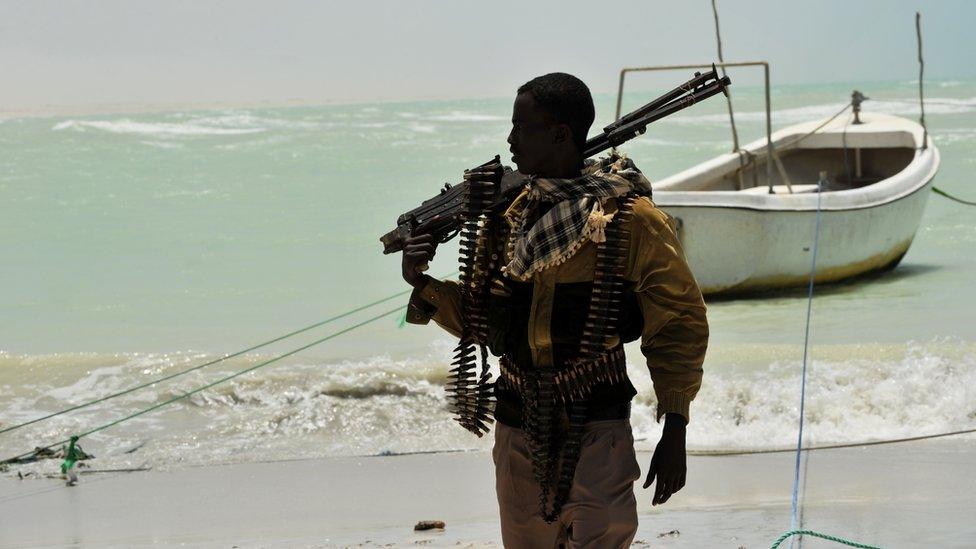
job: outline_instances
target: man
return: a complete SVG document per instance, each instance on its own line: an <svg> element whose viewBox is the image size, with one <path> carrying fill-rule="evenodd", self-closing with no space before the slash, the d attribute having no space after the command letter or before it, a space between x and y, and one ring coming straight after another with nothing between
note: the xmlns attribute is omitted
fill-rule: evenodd
<svg viewBox="0 0 976 549"><path fill-rule="evenodd" d="M629 419L630 401L637 392L626 375L621 343L640 337L657 398L657 419L665 418L663 433L650 462L644 488L656 482L653 505L662 504L684 486L686 469L685 436L690 404L700 385L708 334L704 303L668 217L651 203L649 184L629 160L614 156L599 162L583 162L583 146L595 116L592 98L585 84L569 74L553 73L533 79L517 90L508 142L518 171L533 178L504 213L493 213L485 225L489 242L508 242L502 257L493 264L493 295L488 338L493 354L501 356L502 375L495 388L497 425L493 453L503 541L506 547L629 547L637 529L637 515L632 483L640 477ZM439 281L421 273L419 268L435 256L436 246L428 234L408 239L402 259L403 279L414 287L407 321L424 325L431 319L456 336L464 332L462 293L457 283ZM606 241L618 239L625 243L619 263L626 289L618 298L619 312L604 319L614 330L600 344L600 360L584 357L580 341L592 340L600 322L598 299L611 284L600 262L615 248ZM540 410L547 410L548 402L533 402L545 382L564 397L555 400L560 420L542 424L556 435L539 434ZM498 181L492 173L468 172L467 179ZM557 479L566 470L570 486L560 496ZM559 391L564 379L573 379L573 390ZM563 461L540 458L540 452L561 457ZM573 432L573 417L582 427ZM569 449L575 435L579 446Z"/></svg>

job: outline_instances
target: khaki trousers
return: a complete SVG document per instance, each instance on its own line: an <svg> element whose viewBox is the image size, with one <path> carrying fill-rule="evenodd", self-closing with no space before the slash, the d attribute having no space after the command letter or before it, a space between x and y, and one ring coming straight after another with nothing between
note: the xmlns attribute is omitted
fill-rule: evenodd
<svg viewBox="0 0 976 549"><path fill-rule="evenodd" d="M590 422L585 425L581 443L580 457L569 497L558 520L547 525L540 515L539 502L540 488L534 479L526 437L521 430L496 423L493 453L496 475L496 491L499 504L503 544L507 549L592 548L606 549L629 547L635 535L638 524L633 484L641 476L634 449L634 442L629 419Z"/></svg>

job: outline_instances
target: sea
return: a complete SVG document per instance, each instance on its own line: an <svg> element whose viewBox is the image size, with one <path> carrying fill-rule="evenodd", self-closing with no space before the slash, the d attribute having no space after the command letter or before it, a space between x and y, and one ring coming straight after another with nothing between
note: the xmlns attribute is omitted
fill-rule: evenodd
<svg viewBox="0 0 976 549"><path fill-rule="evenodd" d="M497 154L510 164L506 141L513 97L278 107L223 108L0 118L0 430L144 384L143 388L0 435L0 461L93 429L78 442L99 467L177 467L235 462L489 449L492 437L476 438L453 423L443 390L454 340L435 326L402 325L402 307L406 302L398 255L384 255L378 237L393 228L396 217ZM821 445L910 437L976 427L976 209L932 194L908 255L893 272L814 289L810 331L804 443ZM689 450L774 449L796 444L807 297L802 289L739 299L707 300L711 334L701 390L692 405ZM655 181L732 149L725 102L718 97L654 124L640 137L620 148ZM934 184L945 191L976 201L976 80L928 80L925 120L943 161ZM917 80L778 86L772 89L773 129L833 115L857 88L869 97L863 110L918 118ZM639 447L652 448L661 427L653 419L655 396L639 346L628 346L629 374L638 390L632 420ZM764 136L763 89L734 86L732 99L742 143ZM446 277L457 269L456 241L441 246L429 272ZM598 127L614 119L615 93L595 94ZM623 110L633 109L665 90L627 91ZM278 341L279 337L386 298L390 299ZM58 462L48 460L25 468L56 468ZM749 239L749 234L722 234L714 238ZM167 381L152 381L194 368Z"/></svg>

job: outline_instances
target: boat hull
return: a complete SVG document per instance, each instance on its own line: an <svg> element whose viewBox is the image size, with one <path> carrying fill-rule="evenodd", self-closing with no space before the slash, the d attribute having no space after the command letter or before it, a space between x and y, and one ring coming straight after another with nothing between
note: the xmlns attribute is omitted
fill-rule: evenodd
<svg viewBox="0 0 976 549"><path fill-rule="evenodd" d="M735 295L802 286L809 282L812 259L816 211L776 211L690 206L670 206L658 203L659 207L678 220L680 240L689 263L703 292L707 295ZM815 283L835 282L895 266L910 247L928 199L931 181L915 192L895 201L858 210L840 210L822 211Z"/></svg>
<svg viewBox="0 0 976 549"><path fill-rule="evenodd" d="M745 294L807 285L810 278L817 211L822 215L815 272L816 283L834 282L895 266L911 245L929 197L932 182L940 164L939 153L921 126L911 120L880 114L866 114L862 125L852 125L850 120L838 119L829 124L810 122L776 132L773 139L793 175L794 192L786 191L781 178L772 179L776 192L770 194L764 186L740 190L728 189L730 175L740 162L739 155L725 154L655 184L654 203L677 220L678 234L686 256L703 292L709 295ZM889 174L870 184L817 193L815 166L830 165L828 153L861 149L867 158L875 158L874 170L891 169ZM756 158L765 154L765 141L756 141L743 148ZM847 165L835 162L829 180L836 181ZM890 150L891 162L878 155Z"/></svg>

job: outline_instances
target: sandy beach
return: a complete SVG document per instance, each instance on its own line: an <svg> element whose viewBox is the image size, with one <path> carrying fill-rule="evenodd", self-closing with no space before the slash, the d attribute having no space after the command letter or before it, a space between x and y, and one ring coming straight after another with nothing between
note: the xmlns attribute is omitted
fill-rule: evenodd
<svg viewBox="0 0 976 549"><path fill-rule="evenodd" d="M180 468L167 471L83 475L75 488L54 479L19 480L8 472L0 482L0 544L4 547L134 547L150 545L192 547L500 547L490 455L482 451L417 455L285 461ZM803 527L885 547L972 547L976 539L976 524L971 520L976 497L976 437L811 452L807 465L807 483L802 497ZM663 507L650 507L650 493L639 489L640 527L634 546L681 547L768 547L789 525L793 454L768 454L727 457L690 456L688 486ZM411 529L418 520L445 520L446 530L415 533ZM806 539L805 547L838 546L824 540ZM645 467L651 455L641 452L637 459Z"/></svg>

